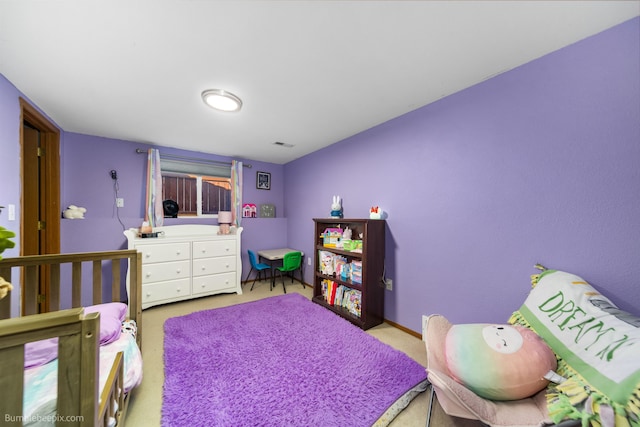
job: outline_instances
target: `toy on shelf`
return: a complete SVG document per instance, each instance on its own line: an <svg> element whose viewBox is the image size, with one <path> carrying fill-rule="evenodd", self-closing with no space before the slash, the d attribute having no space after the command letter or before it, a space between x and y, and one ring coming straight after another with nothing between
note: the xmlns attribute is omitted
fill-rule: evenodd
<svg viewBox="0 0 640 427"><path fill-rule="evenodd" d="M370 209L370 213L369 215L370 219L386 219L387 215L385 211L384 211L378 206L372 206Z"/></svg>
<svg viewBox="0 0 640 427"><path fill-rule="evenodd" d="M343 208L342 208L340 196L335 196L334 194L333 198L333 202L331 206L331 210L330 214L331 218L343 218Z"/></svg>
<svg viewBox="0 0 640 427"><path fill-rule="evenodd" d="M243 206L242 214L243 218L255 218L257 215L257 208L256 204L250 203L244 203Z"/></svg>
<svg viewBox="0 0 640 427"><path fill-rule="evenodd" d="M328 247L332 247L334 248L341 247L341 242L343 230L339 228L326 228L322 234L323 240L323 246Z"/></svg>

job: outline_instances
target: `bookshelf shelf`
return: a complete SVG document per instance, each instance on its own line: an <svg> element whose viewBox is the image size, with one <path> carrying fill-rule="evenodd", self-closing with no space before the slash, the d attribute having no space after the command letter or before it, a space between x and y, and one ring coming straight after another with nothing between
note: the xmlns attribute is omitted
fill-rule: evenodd
<svg viewBox="0 0 640 427"><path fill-rule="evenodd" d="M382 323L384 314L384 287L382 282L384 265L385 238L386 224L385 220L354 219L316 218L314 230L315 253L314 286L314 293L312 301L330 310L363 329L368 329ZM325 246L324 233L325 229L346 229L347 226L352 232L353 239L362 240L362 249L358 252L346 250L338 247ZM352 264L354 271L361 266L361 284L332 271L332 266L342 269L345 264Z"/></svg>

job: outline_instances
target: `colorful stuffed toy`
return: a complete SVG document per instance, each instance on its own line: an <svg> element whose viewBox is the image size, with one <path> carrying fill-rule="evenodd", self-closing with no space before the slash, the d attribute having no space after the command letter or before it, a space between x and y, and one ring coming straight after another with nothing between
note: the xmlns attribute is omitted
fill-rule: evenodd
<svg viewBox="0 0 640 427"><path fill-rule="evenodd" d="M535 332L520 326L483 324L466 324L462 325L454 325L447 333L445 345L445 358L450 374L455 380L482 397L493 400L516 400L531 396L546 387L549 381L544 378L547 373L556 369L557 363L555 355L549 347Z"/></svg>

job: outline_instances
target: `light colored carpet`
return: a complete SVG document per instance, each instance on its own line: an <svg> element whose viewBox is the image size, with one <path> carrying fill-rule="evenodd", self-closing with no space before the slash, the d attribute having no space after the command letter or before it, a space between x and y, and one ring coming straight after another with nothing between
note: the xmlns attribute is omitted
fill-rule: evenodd
<svg viewBox="0 0 640 427"><path fill-rule="evenodd" d="M164 379L163 352L163 326L166 319L191 313L197 311L213 309L283 294L282 285L278 285L272 292L269 288L269 282L256 282L253 291L250 291L251 283L243 285L243 295L224 294L153 307L143 311L143 325L142 348L144 366L142 384L133 393L125 423L130 426L160 426L162 399L162 390ZM423 366L426 366L426 352L423 341L386 323L366 331L381 341L405 353ZM425 426L427 415L428 391L416 397L407 408L398 415L389 427L412 427ZM446 417L436 403L431 425L435 427L462 426L474 426L479 424L466 420ZM308 285L304 290L297 281L295 284L287 284L287 291L300 293L311 300L312 290Z"/></svg>

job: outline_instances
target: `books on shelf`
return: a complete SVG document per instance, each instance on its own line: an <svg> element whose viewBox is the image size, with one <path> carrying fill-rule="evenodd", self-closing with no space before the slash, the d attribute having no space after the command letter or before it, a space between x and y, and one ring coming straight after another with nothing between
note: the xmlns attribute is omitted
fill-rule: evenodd
<svg viewBox="0 0 640 427"><path fill-rule="evenodd" d="M351 280L353 283L362 284L362 261L358 260L353 260L351 263Z"/></svg>
<svg viewBox="0 0 640 427"><path fill-rule="evenodd" d="M358 317L361 317L361 309L362 295L361 291L353 289L343 285L340 285L333 281L328 279L322 279L322 296L329 305L333 305L341 307L347 310L352 314Z"/></svg>

